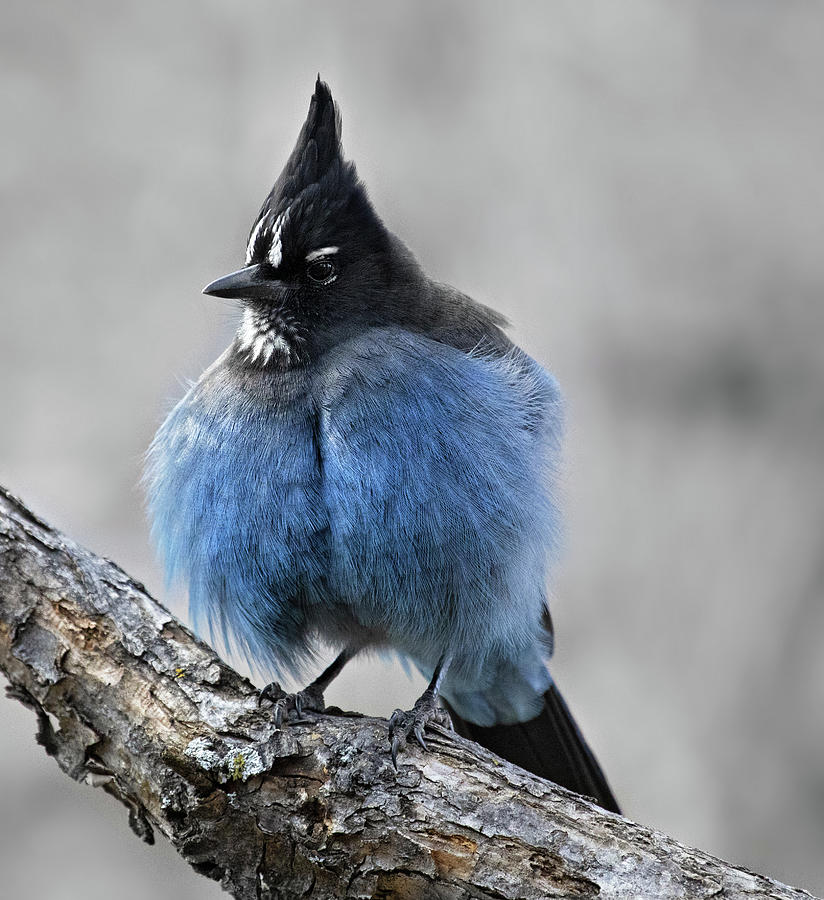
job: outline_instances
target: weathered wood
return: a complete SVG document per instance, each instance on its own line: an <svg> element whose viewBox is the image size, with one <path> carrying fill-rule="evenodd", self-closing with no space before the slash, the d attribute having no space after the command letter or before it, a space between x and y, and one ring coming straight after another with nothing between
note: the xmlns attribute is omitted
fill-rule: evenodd
<svg viewBox="0 0 824 900"><path fill-rule="evenodd" d="M464 740L447 734L432 739L432 753L406 749L396 775L388 756L386 720L342 715L317 716L315 722L274 731L271 715L257 707L256 689L217 657L116 565L79 547L31 513L21 502L0 488L0 666L11 682L10 692L37 712L39 742L70 777L102 788L126 804L133 830L147 842L160 830L197 872L217 880L237 898L452 898L642 897L807 898L811 896L688 848L666 836L603 811L587 801L512 766Z"/></svg>

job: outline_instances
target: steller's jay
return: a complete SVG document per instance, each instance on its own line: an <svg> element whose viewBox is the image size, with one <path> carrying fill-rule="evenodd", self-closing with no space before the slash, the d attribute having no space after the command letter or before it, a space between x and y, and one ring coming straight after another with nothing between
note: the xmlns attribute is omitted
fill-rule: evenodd
<svg viewBox="0 0 824 900"><path fill-rule="evenodd" d="M457 730L518 765L618 810L610 787L545 667L554 641L545 592L546 569L556 547L559 516L552 491L562 429L562 402L555 380L504 335L504 318L455 289L431 280L375 213L352 163L342 157L339 113L327 85L319 79L296 146L251 228L244 268L206 286L204 293L242 301L242 318L234 341L174 408L156 435L148 453L147 482L153 533L170 577L187 580L193 619L273 673L299 673L321 643L340 651L332 665L303 691L286 695L275 682L260 695L273 703L276 721L324 709L323 692L349 659L363 650L395 650L432 680L412 711L396 711L389 722L392 759L411 737L423 746L426 725L449 720L437 700L444 700Z"/></svg>

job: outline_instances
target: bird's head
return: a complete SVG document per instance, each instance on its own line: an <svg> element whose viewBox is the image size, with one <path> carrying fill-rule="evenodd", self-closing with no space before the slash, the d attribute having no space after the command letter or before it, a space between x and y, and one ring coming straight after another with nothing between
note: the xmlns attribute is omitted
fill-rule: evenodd
<svg viewBox="0 0 824 900"><path fill-rule="evenodd" d="M416 267L408 252L385 228L370 203L353 163L342 158L340 114L327 85L318 78L307 116L294 149L253 223L247 244L244 268L208 284L203 293L243 301L244 312L235 347L240 356L254 366L288 368L303 362L334 341L332 335L343 335L367 324L379 324L387 315L388 285L413 279Z"/></svg>

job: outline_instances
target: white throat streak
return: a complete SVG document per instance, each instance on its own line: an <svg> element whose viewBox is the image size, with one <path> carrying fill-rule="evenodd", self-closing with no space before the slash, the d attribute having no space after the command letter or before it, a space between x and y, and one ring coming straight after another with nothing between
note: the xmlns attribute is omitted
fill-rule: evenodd
<svg viewBox="0 0 824 900"><path fill-rule="evenodd" d="M282 315L274 311L257 311L246 307L237 335L240 351L245 353L249 362L256 363L264 367L273 362L288 366L299 355L299 348L302 341L298 329Z"/></svg>

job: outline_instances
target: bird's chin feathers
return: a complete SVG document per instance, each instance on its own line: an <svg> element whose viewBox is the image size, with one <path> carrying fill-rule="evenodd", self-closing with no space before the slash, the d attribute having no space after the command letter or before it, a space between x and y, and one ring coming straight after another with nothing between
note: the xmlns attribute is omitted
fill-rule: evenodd
<svg viewBox="0 0 824 900"><path fill-rule="evenodd" d="M288 312L273 307L258 309L246 306L236 338L236 351L246 362L264 367L288 368L302 359L305 342L304 330Z"/></svg>

